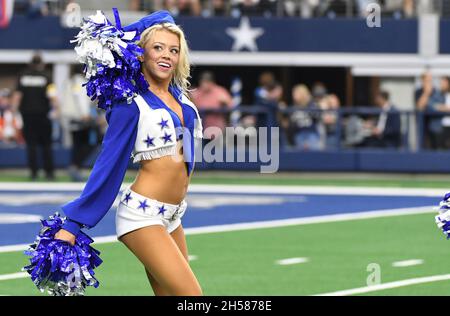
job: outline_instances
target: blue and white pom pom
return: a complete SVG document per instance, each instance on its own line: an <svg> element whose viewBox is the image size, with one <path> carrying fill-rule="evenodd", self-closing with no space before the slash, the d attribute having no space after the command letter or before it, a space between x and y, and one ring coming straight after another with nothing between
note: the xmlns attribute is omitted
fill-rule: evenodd
<svg viewBox="0 0 450 316"><path fill-rule="evenodd" d="M81 30L72 42L77 43L75 50L78 56L78 61L84 64L85 77L89 80L84 84L87 90L87 94L93 101L98 100L98 107L106 110L116 101L121 101L125 99L130 103L133 97L142 92L148 90L148 84L141 71L141 65L138 59L143 53L143 49L134 43L141 37L136 31L126 32L123 31L117 9L113 9L116 22L116 27L111 23L101 11L83 20Z"/></svg>
<svg viewBox="0 0 450 316"><path fill-rule="evenodd" d="M60 230L65 220L65 218L56 213L45 220L41 221L42 227L35 241L25 253L30 259L30 264L22 269L29 273L33 282L42 293L46 291L50 294L56 296L78 296L83 295L87 286L93 286L97 288L99 284L98 280L94 276L94 268L98 267L102 262L99 256L100 252L89 245L94 241L82 231L77 235L74 247L65 241L59 240L54 238L55 234Z"/></svg>
<svg viewBox="0 0 450 316"><path fill-rule="evenodd" d="M442 230L447 237L447 239L450 239L450 192L444 196L444 197L439 206L439 215L435 216L436 223L438 227Z"/></svg>

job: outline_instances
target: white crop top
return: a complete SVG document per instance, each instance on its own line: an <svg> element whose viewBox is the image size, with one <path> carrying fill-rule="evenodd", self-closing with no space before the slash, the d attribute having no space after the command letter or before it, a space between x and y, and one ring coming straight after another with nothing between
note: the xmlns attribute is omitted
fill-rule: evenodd
<svg viewBox="0 0 450 316"><path fill-rule="evenodd" d="M181 126L181 123L174 112L170 113L168 109L157 105L152 107L141 95L136 96L134 100L139 110L139 117L136 141L132 153L133 163L145 160L149 160L176 154L177 142L179 139L183 139L183 152L185 156L190 152L192 156L195 144L194 140L203 138L201 119L198 112L194 104L185 96L181 93L179 101L185 105L187 105L194 110L195 116L184 115L185 127ZM189 125L193 125L192 132L189 129ZM162 103L161 99L156 100ZM191 146L193 141L194 146Z"/></svg>

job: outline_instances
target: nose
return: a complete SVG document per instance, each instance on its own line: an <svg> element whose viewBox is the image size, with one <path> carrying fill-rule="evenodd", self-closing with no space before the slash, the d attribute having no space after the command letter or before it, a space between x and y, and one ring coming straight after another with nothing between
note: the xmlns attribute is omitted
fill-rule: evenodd
<svg viewBox="0 0 450 316"><path fill-rule="evenodd" d="M170 58L170 56L169 49L165 49L163 52L163 53L162 57L169 60Z"/></svg>

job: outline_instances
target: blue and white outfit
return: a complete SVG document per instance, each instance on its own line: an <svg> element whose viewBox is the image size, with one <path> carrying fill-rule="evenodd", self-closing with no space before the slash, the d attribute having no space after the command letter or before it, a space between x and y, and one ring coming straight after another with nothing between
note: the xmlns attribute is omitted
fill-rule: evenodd
<svg viewBox="0 0 450 316"><path fill-rule="evenodd" d="M202 126L199 114L195 106L174 83L169 86L169 91L181 106L185 125L183 126L178 115L159 98L148 89L148 84L143 77L137 57L144 51L134 43L144 30L156 24L167 23L176 23L167 11L158 11L132 24L122 28L117 10L113 9L117 26L112 25L101 12L97 12L82 29L76 38L78 59L86 65L86 76L89 80L86 85L88 95L98 100L98 107L106 109L106 117L109 126L103 141L103 147L85 187L80 197L62 206L62 211L68 217L63 228L76 235L82 227L94 227L108 211L115 200L121 186L130 158L136 163L143 160L149 160L176 154L177 142L182 139L183 156L186 163L188 174L192 173L194 165L195 139L202 139ZM177 228L186 208L186 202L182 201L179 205L167 204L144 197L128 188L122 194L116 218L117 237L133 230L152 224L162 224L170 232Z"/></svg>
<svg viewBox="0 0 450 316"><path fill-rule="evenodd" d="M76 235L82 226L93 227L101 220L108 211L115 200L121 186L130 158L136 163L143 160L149 160L176 154L178 140L182 140L183 146L183 154L189 176L194 168L195 141L202 138L202 126L199 114L194 104L174 86L170 86L170 92L181 105L185 124L184 128L178 115L154 94L150 90L135 97L130 105L125 101L115 105L107 111L106 116L109 126L104 137L101 152L97 159L91 174L80 197L62 206L62 210L68 219L63 228ZM139 228L154 224L164 225L170 233L178 227L187 205L184 200L178 205L164 203L144 197L133 191L128 187L122 194L116 217L116 227L118 237Z"/></svg>
<svg viewBox="0 0 450 316"><path fill-rule="evenodd" d="M30 264L22 269L29 273L34 284L42 291L55 295L83 295L87 286L98 287L99 283L93 272L102 262L99 256L100 252L91 246L93 240L80 229L93 227L104 217L114 202L119 191L131 156L134 163L176 154L178 141L182 141L183 156L188 174L192 173L194 166L195 139L202 139L202 125L197 109L176 85L171 85L168 90L181 106L185 125L183 126L178 115L151 91L141 71L141 65L138 58L143 54L143 49L137 46L136 42L144 30L156 24L175 22L167 11L157 11L122 29L117 9L113 9L116 22L114 26L101 11L84 21L78 34L73 42L77 43L75 49L79 61L85 65L86 85L87 96L98 102L98 107L106 110L106 118L109 125L103 140L101 153L97 159L91 174L80 197L60 207L67 217L61 217L58 212L42 222L42 227L34 242L25 253L30 259ZM163 225L170 232L177 228L186 209L186 202L182 201L179 205L163 203L140 195L127 188L122 194L116 217L117 234L119 237L128 232L150 225ZM75 246L55 237L62 227L75 235Z"/></svg>

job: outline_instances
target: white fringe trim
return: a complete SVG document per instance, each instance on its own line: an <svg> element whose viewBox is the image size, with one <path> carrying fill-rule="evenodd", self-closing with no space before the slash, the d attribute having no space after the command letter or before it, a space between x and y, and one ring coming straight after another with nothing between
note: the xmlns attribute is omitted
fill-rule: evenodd
<svg viewBox="0 0 450 316"><path fill-rule="evenodd" d="M176 149L176 145L171 145L173 146L169 146L155 149L147 151L134 154L133 159L133 163L139 162L139 161L156 159L162 157L167 156L174 155L177 153Z"/></svg>

